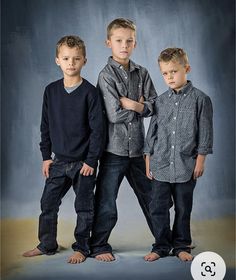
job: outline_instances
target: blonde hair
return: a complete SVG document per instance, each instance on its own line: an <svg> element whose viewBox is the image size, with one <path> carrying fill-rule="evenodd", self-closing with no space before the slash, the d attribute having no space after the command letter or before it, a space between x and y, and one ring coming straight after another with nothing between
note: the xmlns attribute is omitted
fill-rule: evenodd
<svg viewBox="0 0 236 280"><path fill-rule="evenodd" d="M132 21L128 19L120 18L118 18L114 20L108 25L107 30L107 39L110 39L111 34L112 36L112 32L114 29L123 28L128 28L134 31L135 33L136 31L136 26L133 21Z"/></svg>
<svg viewBox="0 0 236 280"><path fill-rule="evenodd" d="M85 58L86 56L86 48L84 42L79 36L69 35L70 36L65 36L60 39L57 43L56 48L56 56L57 58L59 53L61 45L65 45L71 48L77 47L82 50L82 53Z"/></svg>
<svg viewBox="0 0 236 280"><path fill-rule="evenodd" d="M188 65L189 63L188 58L186 53L183 49L179 48L168 48L164 50L163 50L160 54L158 58L158 62L160 65L160 62L165 62L174 61L179 63L184 66Z"/></svg>

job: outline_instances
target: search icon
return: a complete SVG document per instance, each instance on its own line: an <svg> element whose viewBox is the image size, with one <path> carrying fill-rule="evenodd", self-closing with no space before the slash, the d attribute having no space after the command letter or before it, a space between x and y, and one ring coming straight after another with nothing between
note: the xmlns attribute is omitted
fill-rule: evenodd
<svg viewBox="0 0 236 280"><path fill-rule="evenodd" d="M212 273L211 267L208 265L206 266L205 267L205 271L208 272Z"/></svg>

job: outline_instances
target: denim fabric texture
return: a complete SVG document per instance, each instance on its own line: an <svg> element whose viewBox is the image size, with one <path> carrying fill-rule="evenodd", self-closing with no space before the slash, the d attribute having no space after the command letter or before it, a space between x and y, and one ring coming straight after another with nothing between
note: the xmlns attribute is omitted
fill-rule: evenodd
<svg viewBox="0 0 236 280"><path fill-rule="evenodd" d="M197 181L192 179L190 181L183 183L175 183L163 182L155 180L152 181L152 200L150 204L150 212L155 240L152 251L157 253L162 257L168 256L173 247L173 254L178 255L182 251L191 252L190 246L192 241L191 237L190 222L190 218L192 209L193 197L193 192ZM171 232L170 225L170 209L173 204L175 213L173 227Z"/></svg>
<svg viewBox="0 0 236 280"><path fill-rule="evenodd" d="M112 253L112 248L108 242L109 236L117 221L117 212L116 201L120 185L124 177L126 177L136 196L152 232L151 222L148 208L151 201L151 182L145 175L145 162L142 156L133 158L115 155L106 151L101 159L101 163L99 169L99 174L97 179L95 197L95 214L94 223L91 241L91 247L92 257L102 253Z"/></svg>
<svg viewBox="0 0 236 280"><path fill-rule="evenodd" d="M94 213L94 197L95 175L89 176L84 176L80 174L80 170L83 164L82 162L72 162L68 163L55 159L53 163L51 164L49 172L49 178L47 178L41 200L41 214L39 218L39 230L38 234L40 242L38 248L45 254L55 254L58 248L57 237L57 223L59 207L61 205L62 199L71 187L72 185L75 193L75 200L74 205L77 216L76 227L74 232L74 236L76 241L72 246L73 251L79 251L87 257L89 254L89 242Z"/></svg>

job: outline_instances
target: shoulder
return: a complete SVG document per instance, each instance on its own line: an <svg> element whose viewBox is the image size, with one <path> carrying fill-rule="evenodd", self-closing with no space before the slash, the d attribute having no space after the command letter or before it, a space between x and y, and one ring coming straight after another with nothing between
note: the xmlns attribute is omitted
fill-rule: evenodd
<svg viewBox="0 0 236 280"><path fill-rule="evenodd" d="M44 94L45 96L49 96L51 97L55 95L55 93L60 92L61 92L62 89L63 91L63 80L62 78L56 81L54 81L48 84L45 88Z"/></svg>
<svg viewBox="0 0 236 280"><path fill-rule="evenodd" d="M157 99L159 102L162 102L168 98L170 94L170 92L171 91L167 90L166 91L159 95Z"/></svg>
<svg viewBox="0 0 236 280"><path fill-rule="evenodd" d="M141 74L145 75L149 74L147 69L143 66L134 62L135 61L130 60L130 67L135 70L140 72Z"/></svg>
<svg viewBox="0 0 236 280"><path fill-rule="evenodd" d="M199 89L193 86L192 89L192 93L198 101L207 102L211 102L211 99L210 98L206 93Z"/></svg>
<svg viewBox="0 0 236 280"><path fill-rule="evenodd" d="M87 95L89 98L96 99L98 94L98 89L92 84L87 80L83 78L83 81L81 90L83 90L86 96Z"/></svg>
<svg viewBox="0 0 236 280"><path fill-rule="evenodd" d="M116 76L116 71L115 67L109 64L106 64L102 70L100 72L98 76L98 78L112 77Z"/></svg>
<svg viewBox="0 0 236 280"><path fill-rule="evenodd" d="M82 82L83 87L87 89L88 90L92 90L90 91L96 90L96 87L87 80L88 79L83 78L83 84Z"/></svg>
<svg viewBox="0 0 236 280"><path fill-rule="evenodd" d="M50 83L46 86L46 89L50 90L51 89L57 88L59 86L63 83L63 78L60 79L55 81L54 81Z"/></svg>

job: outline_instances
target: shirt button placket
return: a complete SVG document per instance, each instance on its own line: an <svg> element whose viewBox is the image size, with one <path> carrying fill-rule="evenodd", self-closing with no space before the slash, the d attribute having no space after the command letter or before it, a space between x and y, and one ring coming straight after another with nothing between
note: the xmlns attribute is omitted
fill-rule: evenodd
<svg viewBox="0 0 236 280"><path fill-rule="evenodd" d="M177 116L179 104L179 102L175 100L174 102L173 111L173 122L172 129L171 146L170 164L170 179L171 181L175 181L175 153L176 135L176 130L177 124L176 119L177 121Z"/></svg>
<svg viewBox="0 0 236 280"><path fill-rule="evenodd" d="M132 141L131 143L132 139L132 135L131 128L132 124L133 123L129 122L128 129L128 136L129 150L129 154L131 157L132 153Z"/></svg>

